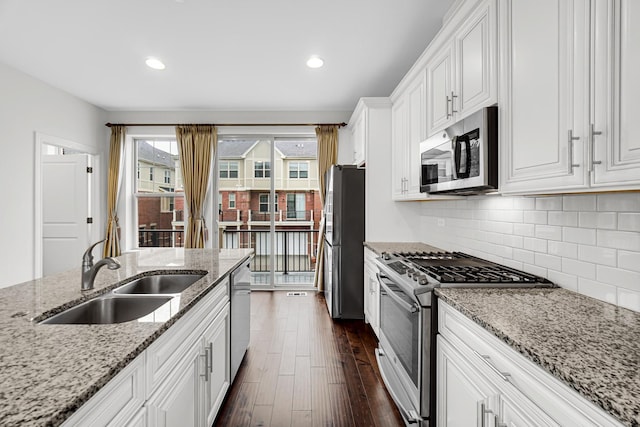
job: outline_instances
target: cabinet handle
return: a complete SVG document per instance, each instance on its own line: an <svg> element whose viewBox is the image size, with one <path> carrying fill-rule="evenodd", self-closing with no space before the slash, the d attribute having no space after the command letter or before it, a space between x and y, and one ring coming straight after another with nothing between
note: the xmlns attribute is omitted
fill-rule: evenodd
<svg viewBox="0 0 640 427"><path fill-rule="evenodd" d="M595 156L595 136L602 135L602 131L597 131L595 130L595 126L593 123L590 125L591 143L591 165L601 164L603 162L598 160L594 160ZM592 166L589 171L593 170Z"/></svg>
<svg viewBox="0 0 640 427"><path fill-rule="evenodd" d="M446 96L446 118L449 119L452 115L452 113L449 113L449 103L453 104L452 103L453 100ZM453 111L453 108L452 109Z"/></svg>
<svg viewBox="0 0 640 427"><path fill-rule="evenodd" d="M210 342L208 348L208 352L209 368L209 372L212 373L213 373L213 342Z"/></svg>
<svg viewBox="0 0 640 427"><path fill-rule="evenodd" d="M480 353L475 350L473 350L474 353L483 360L488 367L493 371L500 376L502 380L509 382L509 377L511 376L509 373L505 372L501 372L491 361L489 356L480 354Z"/></svg>
<svg viewBox="0 0 640 427"><path fill-rule="evenodd" d="M507 424L500 421L500 418L498 414L495 414L495 427L508 427L508 425Z"/></svg>
<svg viewBox="0 0 640 427"><path fill-rule="evenodd" d="M199 355L204 358L205 362L205 365L204 374L200 374L200 376L204 376L205 378L205 382L209 382L209 375L210 373L208 364L209 356L209 347L205 348L205 354Z"/></svg>
<svg viewBox="0 0 640 427"><path fill-rule="evenodd" d="M456 94L455 96L453 90L451 93L451 115L453 115L453 113L457 113L459 111L455 110L454 109L454 99L458 97Z"/></svg>
<svg viewBox="0 0 640 427"><path fill-rule="evenodd" d="M478 402L478 413L479 419L477 424L481 427L486 427L485 420L485 415L488 414L493 414L492 410L486 408L486 404L483 402Z"/></svg>
<svg viewBox="0 0 640 427"><path fill-rule="evenodd" d="M578 167L581 165L579 164L574 164L573 161L573 145L574 141L580 140L580 137L573 136L573 131L569 129L568 134L568 173L573 176L574 170L573 172L574 167Z"/></svg>

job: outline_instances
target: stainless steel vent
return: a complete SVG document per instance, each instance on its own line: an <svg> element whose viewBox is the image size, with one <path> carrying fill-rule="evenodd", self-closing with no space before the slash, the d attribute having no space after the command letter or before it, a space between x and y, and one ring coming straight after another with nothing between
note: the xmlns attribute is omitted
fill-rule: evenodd
<svg viewBox="0 0 640 427"><path fill-rule="evenodd" d="M287 296L289 297L294 296L307 296L307 292L287 292Z"/></svg>

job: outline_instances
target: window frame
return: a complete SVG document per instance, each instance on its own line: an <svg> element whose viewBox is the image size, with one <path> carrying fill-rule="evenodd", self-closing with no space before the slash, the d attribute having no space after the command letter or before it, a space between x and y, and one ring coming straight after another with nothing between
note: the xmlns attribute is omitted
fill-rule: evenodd
<svg viewBox="0 0 640 427"><path fill-rule="evenodd" d="M230 192L228 194L228 209L236 209L236 193Z"/></svg>
<svg viewBox="0 0 640 427"><path fill-rule="evenodd" d="M219 160L218 165L219 169L218 174L218 179L238 179L239 175L239 162L236 160ZM232 173L235 173L235 176L232 176ZM227 176L222 176L224 174Z"/></svg>
<svg viewBox="0 0 640 427"><path fill-rule="evenodd" d="M289 163L289 179L309 179L309 161L293 161ZM303 172L307 176L301 176ZM304 165L304 169L300 167ZM291 175L295 173L295 177Z"/></svg>
<svg viewBox="0 0 640 427"><path fill-rule="evenodd" d="M271 162L262 160L254 160L254 178L263 179L271 177ZM258 164L262 166L261 168L258 168ZM260 173L260 176L257 175Z"/></svg>

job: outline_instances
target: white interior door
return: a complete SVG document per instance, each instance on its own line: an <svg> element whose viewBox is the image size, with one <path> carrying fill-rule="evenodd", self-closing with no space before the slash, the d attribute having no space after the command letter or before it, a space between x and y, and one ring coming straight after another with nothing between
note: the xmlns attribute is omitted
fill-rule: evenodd
<svg viewBox="0 0 640 427"><path fill-rule="evenodd" d="M86 219L91 216L90 207L90 180L91 174L86 171L91 164L91 157L87 154L74 154L70 155L46 155L42 157L43 246L43 276L75 268L80 268L82 254L89 245L90 227Z"/></svg>

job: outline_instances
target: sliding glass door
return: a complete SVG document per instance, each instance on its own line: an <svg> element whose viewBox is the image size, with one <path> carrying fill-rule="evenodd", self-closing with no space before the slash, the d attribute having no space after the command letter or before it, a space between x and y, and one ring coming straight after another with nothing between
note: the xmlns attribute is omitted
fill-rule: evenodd
<svg viewBox="0 0 640 427"><path fill-rule="evenodd" d="M251 266L254 287L266 289L289 288L303 288L313 286L319 224L322 212L320 202L316 155L317 145L315 137L293 137L281 138L273 136L259 137L251 136L221 137L218 142L217 158L218 182L218 222L221 248L254 248L255 256Z"/></svg>

